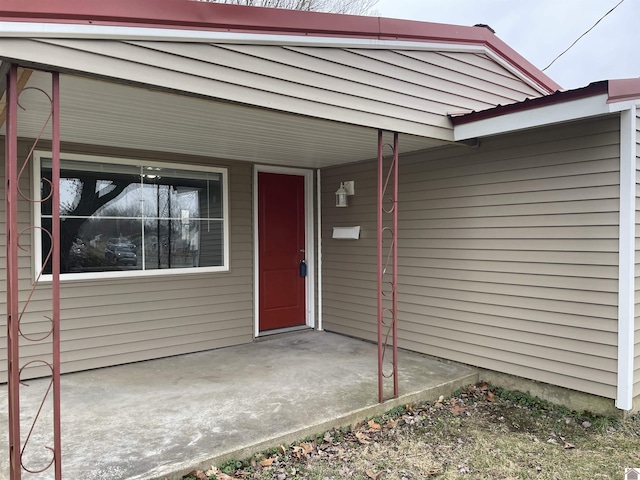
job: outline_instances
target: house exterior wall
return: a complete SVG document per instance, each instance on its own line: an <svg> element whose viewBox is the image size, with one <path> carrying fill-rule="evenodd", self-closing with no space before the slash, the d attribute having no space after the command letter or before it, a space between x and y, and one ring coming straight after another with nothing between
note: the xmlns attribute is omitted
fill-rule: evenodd
<svg viewBox="0 0 640 480"><path fill-rule="evenodd" d="M62 153L76 153L199 165L228 166L230 215L230 271L226 272L61 282L61 332L62 372L68 372L204 350L249 342L253 340L253 257L252 222L252 164L230 163L213 159L148 152L127 151L63 144ZM50 284L43 284L37 291L21 324L28 331L43 331L46 325L42 316L49 314ZM31 287L34 273L30 235L24 235L22 244L28 249L20 253L19 268L21 300L25 298ZM6 381L6 327L0 331L0 382ZM23 364L43 353L42 347L25 345L20 349ZM20 201L20 226L27 227L32 221L29 204ZM3 230L0 234L0 267L6 268L6 238ZM4 275L0 280L0 309L5 309L6 282ZM27 152L27 144L20 143L20 154L23 159ZM23 191L29 191L30 180L26 177L22 183ZM46 372L34 369L26 376L37 376ZM2 161L1 173L4 178L4 147L0 155ZM1 203L0 216L4 221L4 202ZM3 181L1 194L5 195Z"/></svg>
<svg viewBox="0 0 640 480"><path fill-rule="evenodd" d="M486 139L477 148L447 147L400 159L399 224L399 347L615 399L617 364L617 299L619 187L619 116L615 116ZM323 170L323 305L325 329L371 340L376 338L376 181L375 162ZM347 209L333 208L334 192L340 181L355 180L355 193ZM331 226L362 225L361 240L351 242L331 240Z"/></svg>
<svg viewBox="0 0 640 480"><path fill-rule="evenodd" d="M635 341L634 370L634 378L633 397L640 397L640 108L636 107L636 153L637 157L636 168L636 231L635 264Z"/></svg>
<svg viewBox="0 0 640 480"><path fill-rule="evenodd" d="M539 92L485 54L466 51L469 47L460 46L458 51L410 51L354 48L224 44L136 41L59 39L16 39L0 41L0 57L19 59L26 62L47 65L52 61L63 70L84 72L88 75L110 78L213 98L368 127L381 128L444 140L452 140L452 128L446 114L479 110L540 96Z"/></svg>

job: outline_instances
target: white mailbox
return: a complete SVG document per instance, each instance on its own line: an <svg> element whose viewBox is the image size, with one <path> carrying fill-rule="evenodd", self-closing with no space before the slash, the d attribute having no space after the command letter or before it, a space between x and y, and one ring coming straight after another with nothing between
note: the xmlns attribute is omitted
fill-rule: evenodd
<svg viewBox="0 0 640 480"><path fill-rule="evenodd" d="M332 238L336 239L351 240L355 240L359 239L360 231L360 226L353 226L349 227L333 227L333 234Z"/></svg>

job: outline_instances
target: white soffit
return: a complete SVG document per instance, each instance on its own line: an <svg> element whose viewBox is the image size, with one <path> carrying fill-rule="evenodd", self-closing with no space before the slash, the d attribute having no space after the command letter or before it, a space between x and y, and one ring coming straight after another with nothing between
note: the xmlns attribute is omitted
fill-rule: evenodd
<svg viewBox="0 0 640 480"><path fill-rule="evenodd" d="M607 104L608 94L602 94L589 97L536 108L526 109L489 118L454 126L454 140L459 141L539 127L584 118L607 114L619 110L615 104Z"/></svg>
<svg viewBox="0 0 640 480"><path fill-rule="evenodd" d="M371 159L377 157L377 130L358 126L230 103L215 101L63 74L61 78L61 138L63 142L141 150L149 150L232 160L281 165L317 168ZM39 133L49 107L47 98L35 89L26 89L20 96L19 137L35 138ZM400 153L407 153L444 145L441 141L409 135L400 135ZM50 74L34 71L27 86L50 91ZM49 127L42 138L50 139Z"/></svg>

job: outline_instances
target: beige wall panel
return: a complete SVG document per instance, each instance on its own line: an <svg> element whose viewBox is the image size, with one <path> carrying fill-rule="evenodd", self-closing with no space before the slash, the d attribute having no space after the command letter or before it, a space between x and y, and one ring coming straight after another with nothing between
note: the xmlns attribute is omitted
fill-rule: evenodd
<svg viewBox="0 0 640 480"><path fill-rule="evenodd" d="M131 82L176 91L262 107L272 108L276 107L279 111L310 116L368 127L390 129L405 133L449 141L453 139L451 126L434 126L424 122L416 123L397 117L378 115L360 110L350 110L338 104L332 105L290 96L282 95L259 88L261 79L257 79L255 89L198 75L189 75L182 72L144 64L145 59L150 53L145 49L141 49L140 57L130 62L114 57L97 55L91 52L77 50L39 41L9 39L0 44L0 56L9 57L19 57L27 62L46 65L54 58L56 64L63 70L82 72L87 75L121 79L126 82ZM163 63L169 65L174 60L165 58ZM439 121L446 123L446 118L442 117ZM393 109L388 109L386 113L391 114ZM429 113L425 111L425 117L430 117Z"/></svg>
<svg viewBox="0 0 640 480"><path fill-rule="evenodd" d="M442 88L443 91L454 91L459 95L482 99L483 94L490 98L489 103L493 103L497 97L510 98L517 96L527 97L523 92L512 90L502 84L503 78L489 71L441 56L436 52L403 51L355 49L351 49L339 54L338 61L347 62L351 61L357 66L372 65L372 59L377 67L377 71L388 71L390 75L410 78L416 74L427 75L436 89L447 83L451 83L448 88ZM312 55L327 55L323 50L299 47L295 49ZM523 90L528 90L533 96L537 96L532 88L523 85ZM361 57L355 59L350 53ZM510 79L506 79L504 83L508 84ZM455 67L450 64L457 63Z"/></svg>
<svg viewBox="0 0 640 480"><path fill-rule="evenodd" d="M61 68L176 90L298 114L447 140L452 140L452 128L447 114L463 111L480 110L540 96L536 90L486 55L461 51L442 54L436 51L412 51L315 47L286 47L271 45L236 45L183 42L104 41L71 39L16 39L5 42L0 55L46 65L53 57Z"/></svg>
<svg viewBox="0 0 640 480"><path fill-rule="evenodd" d="M501 102L513 103L514 98L527 98L527 94L504 87L501 78L489 72L462 64L458 65L459 71L440 67L429 62L438 60L437 52L415 52L416 57L409 57L405 51L351 49L347 50L331 50L322 48L300 47L289 47L294 51L340 64L394 78L400 78L415 85L427 85L436 92L437 98L443 98L454 107L464 104L475 105L482 109L482 105L497 105ZM533 97L538 96L533 90L525 87ZM491 80L485 81L489 76Z"/></svg>
<svg viewBox="0 0 640 480"><path fill-rule="evenodd" d="M450 55L445 52L429 52L429 56L424 54L427 52L409 51L397 52L400 54L437 67L444 72L443 78L447 78L447 71L452 72L465 72L472 76L476 76L480 79L478 88L487 92L491 91L490 85L499 84L511 90L516 94L532 95L536 96L535 90L524 83L512 73L505 68L494 62L487 56L483 54L453 53Z"/></svg>
<svg viewBox="0 0 640 480"><path fill-rule="evenodd" d="M400 346L430 354L599 395L614 398L617 369L617 318L619 147L619 120L614 116L574 124L482 140L479 148L446 147L400 159L399 302ZM376 246L376 176L374 162L323 170L323 212L324 328L375 341L376 335ZM335 188L345 180L354 180L356 193L346 210L333 207ZM331 240L331 226L362 225L361 240L354 242Z"/></svg>
<svg viewBox="0 0 640 480"><path fill-rule="evenodd" d="M62 325L61 340L63 371L68 372L197 351L249 342L253 339L253 256L252 215L252 166L205 158L184 157L170 154L95 148L81 145L63 145L62 152L99 155L177 163L228 167L229 176L230 236L230 272L143 277L132 279L111 279L61 282L61 310ZM35 293L22 325L27 333L36 334L46 331L47 323L43 316L49 314L50 284L41 284ZM19 259L20 293L23 300L27 295L33 281L33 267L30 252L22 252ZM46 353L48 346L30 345L23 342L21 356L24 362ZM6 381L6 329L0 332L0 381ZM28 225L31 217L27 207L21 207L21 224ZM5 250L0 251L0 265L6 265ZM38 376L46 372L34 368L28 375ZM0 297L1 309L5 308L4 297ZM6 290L4 278L0 282L1 289ZM21 154L25 153L26 144L21 144ZM0 240L5 243L3 231Z"/></svg>
<svg viewBox="0 0 640 480"><path fill-rule="evenodd" d="M512 356L509 351L506 355L497 355L503 352L495 352L490 349L479 349L480 351L470 352L466 350L467 345L445 345L441 346L437 344L426 347L424 343L407 338L403 343L404 348L435 356L446 358L451 348L460 348L456 355L461 363L473 364L479 356L483 358L483 368L500 372L506 372L510 374L551 384L608 398L616 398L616 387L599 381L595 378L585 384L584 377L590 377L593 372L589 369L577 368L570 364L556 363L549 369L549 362L540 362L538 358L522 356L518 363L510 363ZM541 379L541 372L545 373ZM605 377L610 378L608 372Z"/></svg>

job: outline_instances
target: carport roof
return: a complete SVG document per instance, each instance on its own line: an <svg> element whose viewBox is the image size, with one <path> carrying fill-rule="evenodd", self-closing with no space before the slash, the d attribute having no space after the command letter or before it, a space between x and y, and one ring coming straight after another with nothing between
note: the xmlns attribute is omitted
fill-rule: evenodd
<svg viewBox="0 0 640 480"><path fill-rule="evenodd" d="M409 153L454 142L449 112L477 110L549 94L560 87L483 26L468 27L383 18L296 11L179 0L113 0L106 2L75 0L4 0L0 6L0 60L39 70L58 70L64 74L61 83L61 135L65 142L157 151L236 160L318 168L374 158L377 154L377 129L400 132L400 153ZM22 100L33 104L22 113L20 137L36 137L40 127L37 119L48 109L44 98L35 98L34 90ZM26 78L28 87L45 88L47 76L40 72ZM0 136L4 127L0 114Z"/></svg>
<svg viewBox="0 0 640 480"><path fill-rule="evenodd" d="M501 40L489 29L483 26L472 27L367 16L360 16L242 6L183 0L114 0L99 2L79 0L3 0L0 10L0 31L3 36L26 34L27 29L15 29L15 23L35 23L40 24L27 34L31 37L46 36L65 37L54 29L47 28L47 24L57 24L123 27L148 27L157 29L202 31L268 35L280 37L276 42L283 41L288 37L319 37L327 39L358 39L369 40L372 47L376 42L396 41L483 46L518 70L545 93L562 89L559 85ZM100 38L106 31L94 29L93 38Z"/></svg>

